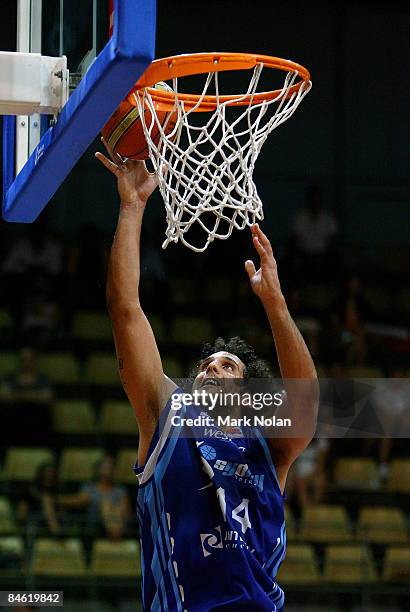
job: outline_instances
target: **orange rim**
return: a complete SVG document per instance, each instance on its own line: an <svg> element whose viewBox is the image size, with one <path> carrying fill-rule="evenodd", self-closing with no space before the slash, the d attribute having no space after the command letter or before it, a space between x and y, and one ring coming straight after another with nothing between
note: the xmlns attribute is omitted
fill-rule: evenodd
<svg viewBox="0 0 410 612"><path fill-rule="evenodd" d="M310 73L306 68L290 60L258 54L215 52L211 53L200 53L180 55L154 60L136 84L130 93L138 94L143 89L147 89L158 111L170 111L174 108L175 100L175 94L171 92L158 91L152 87L160 81L166 81L177 77L181 77L212 72L253 69L257 64L262 64L267 68L290 72L296 72L300 78L287 92L286 99L303 87L307 87L310 81ZM218 97L214 95L205 95L195 111L214 111L219 104L225 102L233 106L243 106L254 105L277 98L282 93L281 88L273 91L248 94L222 95ZM178 99L183 101L186 111L196 106L201 98L199 94L178 93Z"/></svg>

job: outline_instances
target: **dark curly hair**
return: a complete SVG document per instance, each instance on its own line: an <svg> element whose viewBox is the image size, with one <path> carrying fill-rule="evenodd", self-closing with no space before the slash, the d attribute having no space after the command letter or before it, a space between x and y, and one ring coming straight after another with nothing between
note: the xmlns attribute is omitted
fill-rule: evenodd
<svg viewBox="0 0 410 612"><path fill-rule="evenodd" d="M200 359L196 365L196 367L211 355L221 351L225 351L236 355L245 364L245 368L244 378L270 378L272 375L269 365L263 360L256 355L254 348L237 335L226 340L220 336L212 343L207 343L203 346ZM195 377L198 372L194 369L191 373L191 377Z"/></svg>

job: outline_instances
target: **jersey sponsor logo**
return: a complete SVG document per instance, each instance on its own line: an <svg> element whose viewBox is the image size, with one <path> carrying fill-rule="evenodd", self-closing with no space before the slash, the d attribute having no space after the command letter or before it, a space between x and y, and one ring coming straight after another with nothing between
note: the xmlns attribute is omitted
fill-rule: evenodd
<svg viewBox="0 0 410 612"><path fill-rule="evenodd" d="M204 445L200 447L200 451L203 457L207 460L212 460L216 458L216 453L215 449L211 446L207 445Z"/></svg>
<svg viewBox="0 0 410 612"><path fill-rule="evenodd" d="M218 470L222 472L222 476L232 476L239 482L253 485L261 492L263 491L265 474L252 474L252 473L247 463L233 462L217 458L216 450L211 445L207 444L202 445L197 443L199 449L202 456L203 463L205 464L205 470L212 479L214 475L214 470ZM213 470L212 468L209 462L213 462Z"/></svg>
<svg viewBox="0 0 410 612"><path fill-rule="evenodd" d="M220 525L214 528L213 533L201 533L200 536L202 549L204 557L209 557L214 553L216 549L234 549L245 548L249 550L253 553L255 549L251 549L242 537L238 531L227 529L223 526Z"/></svg>
<svg viewBox="0 0 410 612"><path fill-rule="evenodd" d="M222 536L222 530L221 526L216 526L214 534L210 533L200 534L201 541L203 553L203 557L207 557L211 555L213 551L211 549L223 549Z"/></svg>
<svg viewBox="0 0 410 612"><path fill-rule="evenodd" d="M230 437L220 429L208 428L207 430L205 427L204 432L204 437L208 437L226 440L230 440Z"/></svg>

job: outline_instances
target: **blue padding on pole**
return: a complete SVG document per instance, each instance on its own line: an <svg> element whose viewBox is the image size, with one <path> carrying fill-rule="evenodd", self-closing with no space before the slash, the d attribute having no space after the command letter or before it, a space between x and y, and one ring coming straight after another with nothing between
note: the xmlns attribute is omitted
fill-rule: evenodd
<svg viewBox="0 0 410 612"><path fill-rule="evenodd" d="M14 180L15 158L15 144L16 124L16 120L15 116L3 116L3 145L2 149L3 163L3 194L5 194Z"/></svg>
<svg viewBox="0 0 410 612"><path fill-rule="evenodd" d="M3 217L6 221L21 222L31 222L36 219L80 157L86 150L118 105L154 58L155 44L156 0L116 0L114 30L112 37L91 66L61 112L56 125L48 129L27 162L3 196Z"/></svg>

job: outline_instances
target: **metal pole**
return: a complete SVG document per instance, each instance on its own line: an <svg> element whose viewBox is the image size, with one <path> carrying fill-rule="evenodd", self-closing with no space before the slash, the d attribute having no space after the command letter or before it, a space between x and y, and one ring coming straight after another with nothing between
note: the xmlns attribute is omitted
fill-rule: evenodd
<svg viewBox="0 0 410 612"><path fill-rule="evenodd" d="M59 26L60 24L59 33L59 55L61 58L64 54L64 0L60 0L60 21Z"/></svg>
<svg viewBox="0 0 410 612"><path fill-rule="evenodd" d="M15 173L18 174L26 162L29 156L29 131L28 116L22 115L17 115L16 120L15 161ZM30 53L30 22L31 0L18 0L17 9L17 52Z"/></svg>
<svg viewBox="0 0 410 612"><path fill-rule="evenodd" d="M42 0L31 0L31 12L30 17L31 22L30 43L30 53L42 53ZM28 153L30 156L41 139L41 129L40 114L34 114L29 117L29 134Z"/></svg>
<svg viewBox="0 0 410 612"><path fill-rule="evenodd" d="M92 32L93 38L93 57L95 58L97 55L97 0L93 0L93 34Z"/></svg>

